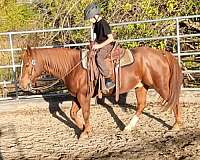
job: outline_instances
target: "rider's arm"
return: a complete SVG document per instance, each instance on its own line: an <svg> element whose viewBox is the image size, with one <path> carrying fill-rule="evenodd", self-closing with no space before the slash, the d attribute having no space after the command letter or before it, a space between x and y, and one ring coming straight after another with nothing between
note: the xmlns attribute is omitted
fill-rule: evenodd
<svg viewBox="0 0 200 160"><path fill-rule="evenodd" d="M108 36L108 39L103 42L99 44L100 49L101 48L105 46L114 41L113 35L111 34L106 35Z"/></svg>

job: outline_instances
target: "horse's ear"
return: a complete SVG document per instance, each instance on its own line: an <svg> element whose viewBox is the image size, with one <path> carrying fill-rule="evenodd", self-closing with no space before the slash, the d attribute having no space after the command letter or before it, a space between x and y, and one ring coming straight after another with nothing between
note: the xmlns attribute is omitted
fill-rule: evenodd
<svg viewBox="0 0 200 160"><path fill-rule="evenodd" d="M31 53L31 48L28 44L27 47L27 52L28 56L32 56L31 55L32 51Z"/></svg>
<svg viewBox="0 0 200 160"><path fill-rule="evenodd" d="M26 51L22 46L21 48L21 54L22 52L21 56L23 59L24 53L26 53Z"/></svg>
<svg viewBox="0 0 200 160"><path fill-rule="evenodd" d="M25 50L26 51L25 49L21 47L21 51L23 54Z"/></svg>

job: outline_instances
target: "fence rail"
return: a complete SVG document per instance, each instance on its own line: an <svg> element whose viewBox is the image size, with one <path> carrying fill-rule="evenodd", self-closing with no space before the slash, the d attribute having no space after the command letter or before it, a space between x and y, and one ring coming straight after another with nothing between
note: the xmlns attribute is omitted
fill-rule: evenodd
<svg viewBox="0 0 200 160"><path fill-rule="evenodd" d="M184 16L178 17L166 18L150 20L146 20L129 22L111 24L111 26L116 27L126 26L128 25L146 23L151 23L167 21L175 21L176 25L176 33L175 35L156 37L137 38L133 39L124 39L118 40L119 43L136 42L141 42L155 40L177 39L177 51L174 55L178 57L179 65L181 60L181 56L200 55L200 52L191 52L184 53L186 52L181 52L180 41L181 38L194 37L199 37L200 33L194 34L180 34L180 24L179 24L181 20L195 18L200 18L200 15L193 15L189 16ZM3 69L12 69L13 73L14 76L12 81L0 82L0 85L14 83L16 87L16 98L18 95L18 91L16 77L16 68L22 67L21 66L21 65L15 63L15 59L14 52L19 51L22 49L20 48L13 48L14 44L13 36L16 35L26 34L37 33L59 32L62 31L77 31L89 29L91 36L91 40L93 37L93 31L91 27L75 27L71 28L61 28L55 29L35 30L30 31L12 32L0 33L0 36L8 36L9 48L2 48L1 47L0 52L10 52L11 54L12 64L0 66L0 70ZM67 44L61 45L64 47L68 47L85 46L89 44L88 42L84 42L86 43ZM200 70L186 70L188 71L184 71L184 73L200 73ZM54 46L40 46L42 47L37 47L40 48L51 48ZM196 88L195 90L200 90L200 88Z"/></svg>

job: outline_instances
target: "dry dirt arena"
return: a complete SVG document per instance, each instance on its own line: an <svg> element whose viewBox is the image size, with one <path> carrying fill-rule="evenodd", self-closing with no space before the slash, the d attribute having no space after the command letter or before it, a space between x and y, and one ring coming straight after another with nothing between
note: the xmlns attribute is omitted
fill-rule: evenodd
<svg viewBox="0 0 200 160"><path fill-rule="evenodd" d="M184 127L179 132L173 132L169 130L174 121L173 115L169 112L161 112L160 106L156 102L159 96L153 91L148 93L148 103L136 127L133 131L128 133L123 131L124 127L128 124L135 111L135 96L133 91L126 96L121 97L120 105L112 105L112 98L106 99L104 104L98 105L92 102L90 119L93 127L93 134L89 139L83 140L78 139L80 133L69 117L71 101L56 98L26 99L15 101L0 101L0 160L20 159L25 160L39 159L46 160L56 160L65 159L69 160L82 159L88 160L92 159L113 160L120 160L124 159L135 160L200 160L200 92L189 92L183 91L181 95L181 104L183 116L182 115Z"/></svg>

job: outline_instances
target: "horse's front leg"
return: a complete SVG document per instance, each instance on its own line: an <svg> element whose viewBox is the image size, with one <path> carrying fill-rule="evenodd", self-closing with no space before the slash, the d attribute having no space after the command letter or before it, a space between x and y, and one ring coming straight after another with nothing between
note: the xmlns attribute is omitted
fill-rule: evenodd
<svg viewBox="0 0 200 160"><path fill-rule="evenodd" d="M180 130L180 129L182 126L182 122L180 108L179 104L178 104L174 106L173 109L174 114L175 118L175 122L172 128L172 130Z"/></svg>
<svg viewBox="0 0 200 160"><path fill-rule="evenodd" d="M85 95L87 94L81 94L81 92L78 96L78 100L80 105L82 109L83 118L85 123L83 132L82 133L80 137L81 138L88 138L91 134L92 130L92 126L91 128L89 119L90 113L90 97L88 96Z"/></svg>
<svg viewBox="0 0 200 160"><path fill-rule="evenodd" d="M80 119L78 118L77 113L80 109L81 107L77 100L77 98L74 98L73 102L72 100L72 106L70 112L70 116L73 121L74 121L78 128L79 126L80 130L83 130L84 129L84 125Z"/></svg>
<svg viewBox="0 0 200 160"><path fill-rule="evenodd" d="M139 118L139 117L144 109L146 104L146 100L147 90L145 87L140 87L142 88L136 88L135 90L137 102L137 106L135 115L133 117L130 122L125 128L124 130L126 131L130 131L135 127L137 122L138 122Z"/></svg>

